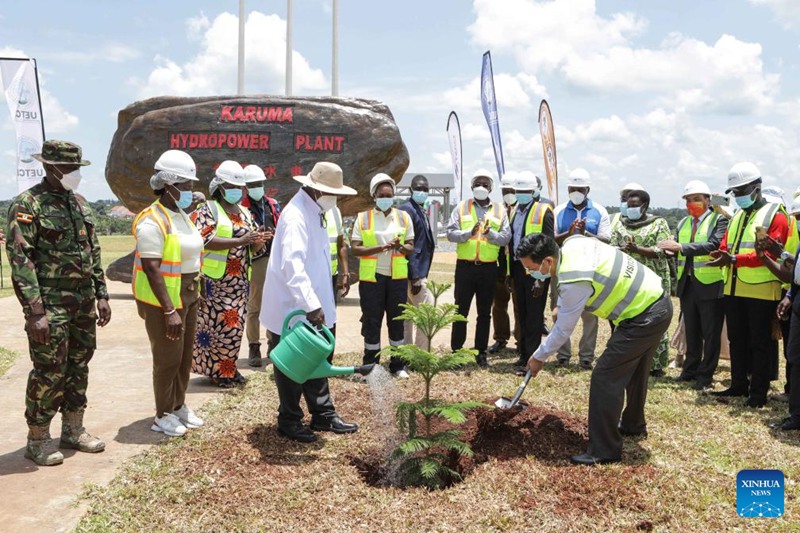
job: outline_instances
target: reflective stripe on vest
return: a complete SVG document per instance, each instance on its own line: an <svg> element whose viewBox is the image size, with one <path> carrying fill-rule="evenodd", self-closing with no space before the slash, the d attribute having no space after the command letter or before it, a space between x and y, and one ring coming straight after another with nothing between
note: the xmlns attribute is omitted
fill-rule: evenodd
<svg viewBox="0 0 800 533"><path fill-rule="evenodd" d="M342 222L341 213L338 207L335 207L325 213L325 221L330 244L330 255L332 275L336 275L338 272L338 237L342 232Z"/></svg>
<svg viewBox="0 0 800 533"><path fill-rule="evenodd" d="M361 231L362 243L365 248L379 246L374 228L374 209L360 214L356 223L361 225ZM359 280L367 282L376 282L378 255L360 257ZM393 251L391 258L391 279L408 279L408 260L404 254ZM402 229L402 233L398 234L401 244L405 244L405 238L410 221L406 213L393 207L390 216L394 216L398 224Z"/></svg>
<svg viewBox="0 0 800 533"><path fill-rule="evenodd" d="M548 204L541 202L535 202L533 208L528 208L527 217L523 232L523 238L530 234L542 232L544 216L548 209L552 211L552 209ZM514 256L513 251L508 247L509 252L507 256L506 267L506 275L510 275L510 263ZM511 214L509 223L512 225L518 210L514 209Z"/></svg>
<svg viewBox="0 0 800 533"><path fill-rule="evenodd" d="M639 315L664 294L661 278L649 269L621 251L596 239L580 236L573 236L564 241L558 268L558 284L581 282L591 282L594 293L587 302L586 310L601 318L609 319L616 324L622 321Z"/></svg>
<svg viewBox="0 0 800 533"><path fill-rule="evenodd" d="M691 237L691 221L692 217L685 217L678 225L678 244L699 243L709 242L714 233L720 215L716 213L709 213L700 224L697 229L694 238ZM706 254L692 257L693 267L693 276L700 282L707 285L724 281L725 276L725 272L722 268L706 266L706 263L712 260L711 255ZM686 256L679 252L678 255L677 278L681 280L686 264Z"/></svg>
<svg viewBox="0 0 800 533"><path fill-rule="evenodd" d="M467 241L457 245L457 260L478 261L488 263L497 262L500 246L492 244L482 232L478 232ZM460 229L465 230L472 230L478 220L473 199L460 202L458 207L460 215ZM490 205L492 215L487 209L485 216L489 221L490 229L498 231L502 221L501 206L493 201Z"/></svg>
<svg viewBox="0 0 800 533"><path fill-rule="evenodd" d="M756 238L755 229L757 225L765 228L769 228L775 215L779 210L783 213L783 208L777 204L767 203L751 216L749 221L742 234L739 243L728 241L728 249L734 254L755 253L755 244ZM737 278L748 284L758 284L779 281L764 264L756 267L739 267L735 269ZM728 237L736 239L740 231L745 218L745 210L741 210L734 215L728 229ZM730 268L729 272L735 270Z"/></svg>
<svg viewBox="0 0 800 533"><path fill-rule="evenodd" d="M175 308L182 309L182 302L180 297L181 285L181 251L179 237L172 232L172 226L171 217L167 210L157 201L140 213L133 222L133 233L136 238L136 226L145 217L150 217L156 222L164 237L164 244L161 261L160 268L169 298ZM133 270L134 277L132 287L135 299L157 307L162 307L152 289L150 283L143 269L141 258L137 249L135 254Z"/></svg>
<svg viewBox="0 0 800 533"><path fill-rule="evenodd" d="M202 255L202 265L201 270L204 275L214 279L220 279L224 275L227 264L228 249L222 250L212 250L204 248ZM216 222L216 236L224 238L232 238L233 234L233 224L225 211L217 201L213 199L208 205L213 217ZM246 223L250 226L250 215L248 211L240 205L237 205Z"/></svg>

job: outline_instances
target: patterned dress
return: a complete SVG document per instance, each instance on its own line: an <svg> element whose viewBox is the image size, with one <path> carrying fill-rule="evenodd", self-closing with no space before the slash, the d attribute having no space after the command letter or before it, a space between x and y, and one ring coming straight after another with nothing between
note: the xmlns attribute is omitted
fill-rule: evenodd
<svg viewBox="0 0 800 533"><path fill-rule="evenodd" d="M226 270L222 277L218 280L201 275L201 299L198 313L197 326L192 367L192 372L208 376L214 379L234 377L243 334L244 319L249 292L248 269L249 259L247 245L228 249ZM207 203L194 212L192 217L206 244L214 237L216 224ZM239 214L233 215L228 214L233 226L233 237L237 238L256 229Z"/></svg>
<svg viewBox="0 0 800 533"><path fill-rule="evenodd" d="M625 244L631 240L640 247L652 247L662 240L671 240L672 236L666 220L660 217L648 216L648 220L643 222L632 222L624 217L620 217L620 223L613 226L610 242L612 246L624 248ZM671 280L668 256L661 252L657 258L649 258L633 252L632 257L649 268L661 277L664 289L669 296ZM669 362L669 336L666 331L659 344L653 360L652 370L666 369Z"/></svg>

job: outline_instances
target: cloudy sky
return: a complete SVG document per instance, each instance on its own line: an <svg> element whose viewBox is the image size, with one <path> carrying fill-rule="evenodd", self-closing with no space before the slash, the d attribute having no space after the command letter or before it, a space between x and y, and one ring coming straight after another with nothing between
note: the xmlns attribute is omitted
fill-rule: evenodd
<svg viewBox="0 0 800 533"><path fill-rule="evenodd" d="M561 181L576 166L588 169L594 180L592 195L607 205L616 205L618 189L630 180L644 184L654 197L653 205L676 206L686 180L702 177L716 190L723 190L727 171L736 161L751 160L761 168L766 181L792 192L800 182L800 148L797 131L800 124L800 0L669 0L643 2L631 0L406 0L399 2L340 0L340 95L383 100L394 113L411 157L410 172L447 172L451 171L445 125L451 109L461 116L465 177L481 167L495 169L488 131L480 109L479 80L482 52L491 49L506 170L531 170L543 176L542 150L536 121L539 101L547 97L553 111ZM104 164L119 110L139 99L165 94L191 96L236 93L237 0L107 2L75 0L31 11L31 3L7 2L0 18L0 57L26 56L38 59L47 136L78 141L91 161L80 190L92 199L113 197L104 179ZM247 93L284 93L286 1L280 0L247 0ZM323 96L331 91L331 0L294 0L294 94ZM0 199L15 194L14 136L6 106L0 106Z"/></svg>

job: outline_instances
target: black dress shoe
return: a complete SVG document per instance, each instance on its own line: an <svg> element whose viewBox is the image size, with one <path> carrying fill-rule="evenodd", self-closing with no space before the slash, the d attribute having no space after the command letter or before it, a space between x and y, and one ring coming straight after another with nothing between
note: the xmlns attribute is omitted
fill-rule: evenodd
<svg viewBox="0 0 800 533"><path fill-rule="evenodd" d="M642 439L646 439L648 435L647 430L635 431L628 431L619 426L619 431L621 435L636 438Z"/></svg>
<svg viewBox="0 0 800 533"><path fill-rule="evenodd" d="M656 378L661 378L665 376L666 374L664 370L662 369L655 369L650 371L650 376Z"/></svg>
<svg viewBox="0 0 800 533"><path fill-rule="evenodd" d="M696 380L692 387L696 390L704 390L709 388L712 387L712 381L710 380L703 380L700 379Z"/></svg>
<svg viewBox="0 0 800 533"><path fill-rule="evenodd" d="M766 398L756 397L749 397L745 403L746 406L752 408L760 408L765 406L767 402Z"/></svg>
<svg viewBox="0 0 800 533"><path fill-rule="evenodd" d="M721 391L715 391L711 392L711 396L722 397L747 397L749 392L730 388Z"/></svg>
<svg viewBox="0 0 800 533"><path fill-rule="evenodd" d="M690 382L695 380L696 379L692 376L688 376L683 374L680 374L680 375L674 378L673 377L673 381L678 382Z"/></svg>
<svg viewBox="0 0 800 533"><path fill-rule="evenodd" d="M496 341L493 345L489 347L488 352L489 353L494 354L499 352L505 348L507 346L507 342L500 341Z"/></svg>
<svg viewBox="0 0 800 533"><path fill-rule="evenodd" d="M583 453L583 454L571 456L570 459L572 463L580 465L593 466L599 464L607 464L620 462L622 458L601 458L595 457L587 453Z"/></svg>
<svg viewBox="0 0 800 533"><path fill-rule="evenodd" d="M563 359L559 358L558 360L557 358L557 365L560 367L564 367L568 366L569 362L569 360L567 359Z"/></svg>
<svg viewBox="0 0 800 533"><path fill-rule="evenodd" d="M260 350L260 343L249 343L248 365L252 367L262 367L262 358Z"/></svg>
<svg viewBox="0 0 800 533"><path fill-rule="evenodd" d="M476 356L476 363L479 367L484 369L489 367L488 366L487 356L485 352L479 352Z"/></svg>
<svg viewBox="0 0 800 533"><path fill-rule="evenodd" d="M312 432L308 427L301 425L287 428L278 427L278 433L286 437L291 440L304 443L309 443L317 441L318 439L317 435Z"/></svg>
<svg viewBox="0 0 800 533"><path fill-rule="evenodd" d="M311 429L315 431L329 431L338 434L354 433L359 429L357 424L345 422L337 415L327 419L312 420L311 425Z"/></svg>
<svg viewBox="0 0 800 533"><path fill-rule="evenodd" d="M800 430L800 420L792 419L794 418L789 417L782 422L777 428L786 431L793 430Z"/></svg>
<svg viewBox="0 0 800 533"><path fill-rule="evenodd" d="M584 360L579 362L579 368L582 370L592 370L593 366L593 362L588 360Z"/></svg>

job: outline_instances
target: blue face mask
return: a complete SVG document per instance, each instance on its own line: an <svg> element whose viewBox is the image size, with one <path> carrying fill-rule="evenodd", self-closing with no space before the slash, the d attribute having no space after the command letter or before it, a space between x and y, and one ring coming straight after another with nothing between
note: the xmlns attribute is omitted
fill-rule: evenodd
<svg viewBox="0 0 800 533"><path fill-rule="evenodd" d="M192 191L179 191L180 195L178 199L175 202L177 207L182 210L186 210L192 203L193 198Z"/></svg>
<svg viewBox="0 0 800 533"><path fill-rule="evenodd" d="M531 193L523 193L517 192L516 195L517 200L518 204L522 205L526 205L531 203L533 200L533 194Z"/></svg>
<svg viewBox="0 0 800 533"><path fill-rule="evenodd" d="M534 271L529 271L529 275L534 279L540 281L546 280L547 279L551 277L551 273L549 272L546 274L542 273L541 270L532 270ZM552 271L552 266L551 269Z"/></svg>
<svg viewBox="0 0 800 533"><path fill-rule="evenodd" d="M754 195L752 191L750 194L742 196L734 196L735 200L738 206L743 209L746 209L752 206L755 202Z"/></svg>
<svg viewBox="0 0 800 533"><path fill-rule="evenodd" d="M392 207L394 202L394 198L393 197L389 198L376 198L376 206L379 210L383 211L387 211Z"/></svg>
<svg viewBox="0 0 800 533"><path fill-rule="evenodd" d="M239 189L224 189L224 197L225 201L231 204L237 204L241 201L242 197L242 191Z"/></svg>
<svg viewBox="0 0 800 533"><path fill-rule="evenodd" d="M628 202L624 201L620 203L620 206L619 208L621 216L622 215L627 216L627 203Z"/></svg>
<svg viewBox="0 0 800 533"><path fill-rule="evenodd" d="M643 215L643 211L641 206L637 207L626 207L626 215L628 219L635 221L641 219L642 215Z"/></svg>
<svg viewBox="0 0 800 533"><path fill-rule="evenodd" d="M257 187L248 188L248 196L255 201L259 201L263 198L265 191L263 186Z"/></svg>
<svg viewBox="0 0 800 533"><path fill-rule="evenodd" d="M413 201L419 205L423 205L429 196L429 192L419 191L412 191L412 197Z"/></svg>

